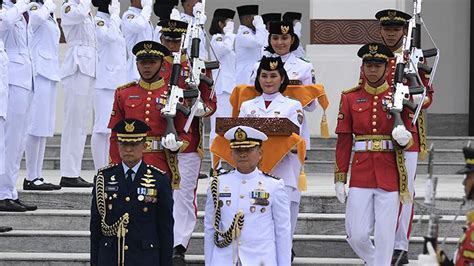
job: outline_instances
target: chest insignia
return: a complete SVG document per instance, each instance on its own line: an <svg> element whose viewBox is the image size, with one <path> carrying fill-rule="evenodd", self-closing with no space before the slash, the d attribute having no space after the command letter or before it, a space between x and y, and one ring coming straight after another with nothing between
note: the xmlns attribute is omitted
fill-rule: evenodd
<svg viewBox="0 0 474 266"><path fill-rule="evenodd" d="M356 102L359 103L367 102L367 98L359 98L361 99L357 99Z"/></svg>
<svg viewBox="0 0 474 266"><path fill-rule="evenodd" d="M105 187L105 191L110 192L117 192L119 190L119 186L112 186L106 185Z"/></svg>
<svg viewBox="0 0 474 266"><path fill-rule="evenodd" d="M231 193L219 193L219 197L231 197Z"/></svg>
<svg viewBox="0 0 474 266"><path fill-rule="evenodd" d="M141 97L138 95L130 95L129 94L128 99L138 99Z"/></svg>

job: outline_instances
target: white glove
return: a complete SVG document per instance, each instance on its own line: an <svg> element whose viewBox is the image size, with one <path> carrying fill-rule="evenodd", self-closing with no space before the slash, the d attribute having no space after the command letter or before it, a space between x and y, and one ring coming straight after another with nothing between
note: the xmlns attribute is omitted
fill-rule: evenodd
<svg viewBox="0 0 474 266"><path fill-rule="evenodd" d="M299 21L295 23L294 27L294 31L296 35L300 38L301 36L302 25L301 22L300 23Z"/></svg>
<svg viewBox="0 0 474 266"><path fill-rule="evenodd" d="M141 13L141 14L147 22L148 21L149 21L152 11L152 6L150 5L145 5L147 6L143 6Z"/></svg>
<svg viewBox="0 0 474 266"><path fill-rule="evenodd" d="M203 10L203 6L201 2L197 2L193 7L193 14L196 18L198 15L198 13L201 13L202 16Z"/></svg>
<svg viewBox="0 0 474 266"><path fill-rule="evenodd" d="M112 0L110 5L108 9L111 16L119 16L120 12L120 4L118 0Z"/></svg>
<svg viewBox="0 0 474 266"><path fill-rule="evenodd" d="M227 35L228 34L232 34L234 31L234 22L232 21L228 21L224 27L223 28L223 33Z"/></svg>
<svg viewBox="0 0 474 266"><path fill-rule="evenodd" d="M415 94L417 95L412 95L412 99L413 103L418 104L420 104L420 102L422 98L422 94Z"/></svg>
<svg viewBox="0 0 474 266"><path fill-rule="evenodd" d="M55 10L57 6L53 1L54 0L45 0L44 3L44 7L51 13L55 11L53 10Z"/></svg>
<svg viewBox="0 0 474 266"><path fill-rule="evenodd" d="M161 143L163 147L170 150L174 152L175 151L179 150L183 143L182 141L177 141L175 136L173 133L169 133L165 138L162 138Z"/></svg>
<svg viewBox="0 0 474 266"><path fill-rule="evenodd" d="M201 117L205 115L206 113L205 107L203 103L199 100L196 104L196 108L195 115L197 117Z"/></svg>
<svg viewBox="0 0 474 266"><path fill-rule="evenodd" d="M170 19L173 20L179 20L177 21L181 20L181 14L178 9L174 8L173 8L170 15Z"/></svg>
<svg viewBox="0 0 474 266"><path fill-rule="evenodd" d="M147 6L151 7L153 4L153 0L141 0L141 4L142 8L146 7Z"/></svg>
<svg viewBox="0 0 474 266"><path fill-rule="evenodd" d="M428 266L435 265L439 265L437 258L437 255L430 241L427 244L428 254L420 254L418 257L417 265L422 266Z"/></svg>
<svg viewBox="0 0 474 266"><path fill-rule="evenodd" d="M409 142L412 137L412 135L403 125L399 125L393 129L392 132L392 136L395 141L401 146L406 146Z"/></svg>
<svg viewBox="0 0 474 266"><path fill-rule="evenodd" d="M265 27L265 25L264 25L262 17L258 15L257 15L255 16L254 17L254 18L252 22L253 25L257 28Z"/></svg>
<svg viewBox="0 0 474 266"><path fill-rule="evenodd" d="M342 182L336 182L335 184L335 188L336 196L337 198L340 203L345 203L346 195L345 184Z"/></svg>

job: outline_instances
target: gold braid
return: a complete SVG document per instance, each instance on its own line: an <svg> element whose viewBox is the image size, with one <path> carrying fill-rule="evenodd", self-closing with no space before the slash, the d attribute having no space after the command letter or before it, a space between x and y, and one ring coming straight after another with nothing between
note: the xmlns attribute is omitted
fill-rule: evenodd
<svg viewBox="0 0 474 266"><path fill-rule="evenodd" d="M234 239L240 236L240 233L244 223L244 214L241 210L235 215L233 220L228 230L224 232L224 231L219 230L219 226L221 219L221 210L219 204L218 195L219 185L219 181L217 177L215 177L211 180L211 184L210 186L212 198L214 205L215 210L214 215L214 227L215 231L214 238L214 242L217 247L222 248L229 246ZM224 239L220 240L219 241L219 236Z"/></svg>
<svg viewBox="0 0 474 266"><path fill-rule="evenodd" d="M96 179L96 196L97 206L99 213L101 217L101 231L104 236L116 236L118 240L118 265L124 265L125 254L124 252L126 231L129 221L129 214L127 213L123 214L115 223L111 225L107 225L106 220L105 196L104 185L104 177L102 172L99 172Z"/></svg>

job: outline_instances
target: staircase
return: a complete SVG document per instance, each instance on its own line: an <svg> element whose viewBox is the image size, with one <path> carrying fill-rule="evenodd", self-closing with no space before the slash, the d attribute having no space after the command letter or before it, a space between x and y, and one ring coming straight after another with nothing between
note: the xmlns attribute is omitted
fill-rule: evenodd
<svg viewBox="0 0 474 266"><path fill-rule="evenodd" d="M29 203L36 203L40 210L23 213L0 213L0 224L13 226L15 230L0 235L0 265L73 265L89 265L89 227L91 194L90 189L63 189L59 191L43 192L20 191L20 198ZM345 206L338 203L331 190L330 192L321 193L307 192L303 194L294 243L297 256L293 265L361 265L363 261L359 260L345 240L344 217ZM459 193L451 195L443 195L437 198L437 207L440 211L441 218L439 235L447 237L444 249L447 254L452 255L466 219L464 210L451 227L460 204L462 187L459 183ZM334 155L335 138L327 139L314 138L306 169L309 182L318 186L321 181L331 184ZM470 138L454 137L431 137L428 142L435 143L435 173L440 174L452 174L463 166L462 148ZM203 251L204 244L203 224L206 180L201 180L198 192L198 222L187 252L188 265L204 265ZM427 233L428 217L425 209L416 205L409 257L413 261L422 250L423 242L422 236ZM46 156L45 168L59 169L59 136L55 136L48 143ZM90 149L87 145L83 168L93 169ZM426 173L426 162L419 162L418 173ZM207 157L202 172L208 172L209 161ZM441 177L437 186L443 186L447 179ZM423 198L417 198L417 202L422 202ZM92 170L86 172L92 174Z"/></svg>

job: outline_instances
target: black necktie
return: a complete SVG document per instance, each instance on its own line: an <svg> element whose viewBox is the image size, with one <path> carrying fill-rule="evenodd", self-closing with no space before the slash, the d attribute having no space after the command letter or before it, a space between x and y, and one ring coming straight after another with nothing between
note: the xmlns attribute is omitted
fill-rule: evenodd
<svg viewBox="0 0 474 266"><path fill-rule="evenodd" d="M23 15L23 16L25 19L28 25L29 21L29 13L28 12L24 12Z"/></svg>
<svg viewBox="0 0 474 266"><path fill-rule="evenodd" d="M133 180L132 181L132 176L134 173L135 172L131 169L128 169L126 173L126 181L127 187L129 190L132 186Z"/></svg>

